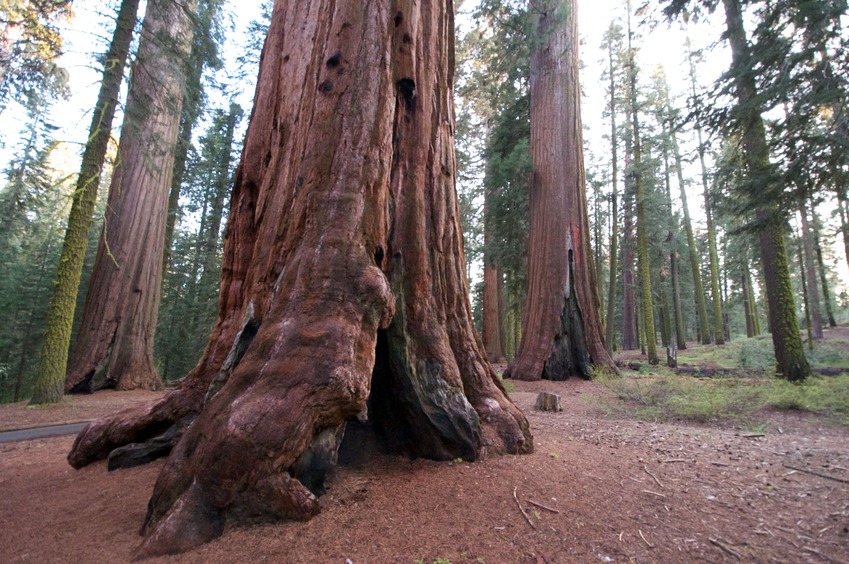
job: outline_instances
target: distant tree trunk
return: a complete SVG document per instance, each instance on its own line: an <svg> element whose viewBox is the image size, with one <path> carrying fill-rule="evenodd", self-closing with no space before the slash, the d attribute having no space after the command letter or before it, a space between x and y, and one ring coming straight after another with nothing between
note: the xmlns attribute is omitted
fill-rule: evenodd
<svg viewBox="0 0 849 564"><path fill-rule="evenodd" d="M749 281L743 269L740 278L741 288L741 294L744 312L744 316L746 329L746 336L750 338L754 337L754 326L752 313L752 309L750 301L750 293L748 283ZM741 266L744 269L748 267L745 263Z"/></svg>
<svg viewBox="0 0 849 564"><path fill-rule="evenodd" d="M723 315L722 298L720 284L716 229L713 221L706 169L703 156L704 151L702 147L699 152L703 170L702 175L704 186L705 210L707 225L710 268L711 295L713 303L713 332L715 345L724 345Z"/></svg>
<svg viewBox="0 0 849 564"><path fill-rule="evenodd" d="M810 368L806 359L799 331L784 239L786 220L779 210L765 206L758 209L756 216L760 223L759 238L769 312L769 322L776 358L777 372L779 376L791 381L803 381L810 375ZM769 152L763 120L755 104L757 99L757 88L755 80L751 73L750 54L744 30L740 0L723 0L726 15L727 33L732 52L735 87L740 108L746 108L742 115L744 156L747 174L750 178L763 179L769 178L770 171Z"/></svg>
<svg viewBox="0 0 849 564"><path fill-rule="evenodd" d="M833 311L831 300L831 294L827 277L827 273L822 251L820 229L820 222L812 197L810 200L812 219L811 220L812 233L817 265L828 323L829 327L833 328L837 326Z"/></svg>
<svg viewBox="0 0 849 564"><path fill-rule="evenodd" d="M307 484L318 494L347 419L368 417L369 425L390 452L441 459L475 459L484 454L532 452L533 444L526 419L505 395L473 329L456 192L453 135L453 11L451 1L411 3L390 11L391 2L304 2L277 0L263 54L252 116L233 190L225 242L218 320L201 361L178 389L152 408L130 410L94 423L79 435L68 460L77 467L103 456L116 446L146 437L187 415L200 412L170 455L155 486L143 528L145 538L138 557L185 551L221 534L226 519L309 519L320 509Z"/></svg>
<svg viewBox="0 0 849 564"><path fill-rule="evenodd" d="M573 375L589 378L591 365L612 366L612 360L604 345L596 276L589 240L590 229L586 200L580 107L579 68L576 0L544 0L540 7L538 26L540 43L531 55L530 91L531 97L531 152L534 164L530 201L528 284L522 342L518 354L506 375L523 380L551 379L562 380Z"/></svg>
<svg viewBox="0 0 849 564"><path fill-rule="evenodd" d="M750 307L750 311L753 329L753 336L759 336L761 332L757 305L752 284L751 272L747 270L745 274L747 288Z"/></svg>
<svg viewBox="0 0 849 564"><path fill-rule="evenodd" d="M605 329L606 333L605 340L608 351L613 351L615 347L615 330L614 326L616 299L616 283L618 271L619 236L618 231L618 218L619 214L618 205L618 149L616 115L616 89L614 71L614 62L613 43L611 40L608 45L608 55L610 90L609 106L611 125L611 167L612 171L611 190L611 223L609 252L610 256L608 294Z"/></svg>
<svg viewBox="0 0 849 564"><path fill-rule="evenodd" d="M660 298L661 302L657 310L657 314L661 335L661 342L664 348L668 347L672 341L672 332L671 307L668 289L669 283L668 276L661 272L660 281L661 279Z"/></svg>
<svg viewBox="0 0 849 564"><path fill-rule="evenodd" d="M56 403L63 397L69 350L77 297L95 204L113 121L138 11L139 0L123 0L120 6L112 39L104 61L103 76L75 189L46 322L46 330L42 343L38 375L32 403Z"/></svg>
<svg viewBox="0 0 849 564"><path fill-rule="evenodd" d="M191 19L192 5L183 1L153 0L148 4L138 52L133 68L116 166L110 188L106 215L79 332L65 383L68 392L89 392L109 386L124 390L140 388L157 389L163 387L153 360L153 340L159 304L166 210L182 101L182 81L192 33Z"/></svg>
<svg viewBox="0 0 849 564"><path fill-rule="evenodd" d="M631 143L626 141L625 167L628 172L626 181L624 209L623 213L624 217L622 255L623 314L622 313L623 350L634 350L639 348L639 343L637 327L635 285L635 256L634 219L633 164L631 158Z"/></svg>
<svg viewBox="0 0 849 564"><path fill-rule="evenodd" d="M659 361L656 348L656 334L653 313L653 298L651 290L651 269L648 245L647 218L645 211L645 193L641 157L641 149L639 119L639 113L637 105L636 80L636 68L634 52L631 43L633 35L630 20L630 0L626 3L628 7L627 25L629 58L629 93L633 134L634 181L636 208L638 267L638 275L640 291L640 299L647 357L650 364L657 364Z"/></svg>
<svg viewBox="0 0 849 564"><path fill-rule="evenodd" d="M844 256L848 266L849 264L849 216L849 210L847 210L847 198L845 188L838 179L839 173L835 172L834 177L835 190L838 202L838 211L840 219L840 230L844 245Z"/></svg>
<svg viewBox="0 0 849 564"><path fill-rule="evenodd" d="M491 249L492 241L493 220L489 211L489 190L484 194L484 257L483 264L482 337L484 348L490 361L497 362L504 357L501 310L499 306L499 288L504 284L500 276L501 272L496 263Z"/></svg>
<svg viewBox="0 0 849 564"><path fill-rule="evenodd" d="M805 264L803 258L803 246L800 240L797 245L797 254L801 284L801 289L803 301L805 320L805 326L809 348L813 350L814 333L812 327L812 319L806 272Z"/></svg>
<svg viewBox="0 0 849 564"><path fill-rule="evenodd" d="M688 253L694 284L694 298L698 320L698 336L702 344L708 344L712 341L707 311L706 298L700 270L700 262L688 206L687 193L683 173L682 158L677 140L673 132L672 141L682 205L683 220L688 246Z"/></svg>
<svg viewBox="0 0 849 564"><path fill-rule="evenodd" d="M676 135L672 133L672 140L684 216L684 224L688 242L690 262L693 274L695 299L699 325L699 335L702 345L711 343L711 337L706 302L706 295L701 277L700 264L687 202L687 196L683 173L681 154ZM693 54L690 49L688 40L688 57L690 69L691 88L694 99L698 99L696 95L696 72ZM703 153L700 126L696 128L699 137L700 157Z"/></svg>
<svg viewBox="0 0 849 564"><path fill-rule="evenodd" d="M686 327L680 293L680 276L678 248L676 234L677 226L672 209L671 180L668 144L664 142L663 147L664 175L666 194L666 198L669 227L667 234L667 242L669 246L669 254L670 274L672 285L672 315L674 322L677 349L682 350L687 349L686 340ZM670 134L670 123L663 121L664 136L668 138Z"/></svg>
<svg viewBox="0 0 849 564"><path fill-rule="evenodd" d="M818 292L813 235L804 202L802 202L799 209L801 233L800 237L803 251L804 263L804 269L803 273L807 289L805 293L807 301L806 309L810 314L810 325L813 339L819 340L823 339L823 323Z"/></svg>
<svg viewBox="0 0 849 564"><path fill-rule="evenodd" d="M711 296L713 304L713 328L714 342L718 345L724 344L723 317L722 299L720 289L718 254L716 229L713 218L708 175L705 160L705 149L700 126L696 121L696 127L698 146L698 151L703 189L705 213L707 226L710 272ZM696 100L695 74L691 72L692 92Z"/></svg>

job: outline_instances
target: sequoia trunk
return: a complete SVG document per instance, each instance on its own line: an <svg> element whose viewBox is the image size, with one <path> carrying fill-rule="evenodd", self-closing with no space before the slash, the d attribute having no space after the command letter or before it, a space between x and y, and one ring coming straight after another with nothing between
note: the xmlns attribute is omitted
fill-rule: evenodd
<svg viewBox="0 0 849 564"><path fill-rule="evenodd" d="M492 219L490 215L488 202L490 198L489 191L484 196L484 244L485 248L483 264L482 337L485 352L491 362L498 362L505 357L504 351L502 327L503 316L503 288L502 273L496 262L491 250L492 240Z"/></svg>
<svg viewBox="0 0 849 564"><path fill-rule="evenodd" d="M166 210L182 101L182 79L191 40L191 1L153 0L148 5L137 56L133 68L117 162L109 192L106 215L76 345L70 363L65 385L66 391L85 392L107 387L125 390L139 388L156 389L162 386L153 361L153 340L159 303Z"/></svg>
<svg viewBox="0 0 849 564"><path fill-rule="evenodd" d="M516 358L508 371L508 376L523 380L553 379L561 380L573 375L589 378L592 364L612 366L611 357L605 348L595 270L589 240L590 229L586 201L581 129L577 16L577 0L547 0L539 5L538 24L540 43L532 54L530 76L531 114L531 151L534 167L530 198L530 221L528 259L528 285L522 341Z"/></svg>
<svg viewBox="0 0 849 564"><path fill-rule="evenodd" d="M153 435L183 416L200 411L163 468L150 501L141 556L183 551L219 535L226 518L309 518L320 510L312 491L318 494L347 419L364 418L389 451L438 459L474 459L487 452L529 452L534 448L526 419L504 394L473 330L454 176L452 84L453 80L453 9L451 0L350 2L277 0L264 49L253 111L236 177L225 240L219 318L202 359L180 387L155 407L117 415L94 423L78 437L69 459L76 467L103 455L117 445Z"/></svg>

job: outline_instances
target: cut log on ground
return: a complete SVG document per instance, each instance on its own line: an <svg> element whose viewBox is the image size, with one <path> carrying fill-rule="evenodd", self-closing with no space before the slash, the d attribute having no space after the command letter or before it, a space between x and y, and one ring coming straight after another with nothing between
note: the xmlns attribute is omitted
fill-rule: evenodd
<svg viewBox="0 0 849 564"><path fill-rule="evenodd" d="M534 409L538 411L543 411L558 412L562 410L560 403L560 395L548 392L540 392L537 396Z"/></svg>

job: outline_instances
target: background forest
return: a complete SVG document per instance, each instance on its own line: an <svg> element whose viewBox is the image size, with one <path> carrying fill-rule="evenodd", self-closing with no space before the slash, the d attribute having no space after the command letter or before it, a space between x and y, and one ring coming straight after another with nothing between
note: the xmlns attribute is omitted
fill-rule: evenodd
<svg viewBox="0 0 849 564"><path fill-rule="evenodd" d="M771 271L764 269L758 236L778 223L789 269L795 319L813 349L824 328L846 322L849 299L844 280L849 267L849 211L846 206L849 124L846 109L849 69L846 2L836 1L723 2L742 8L751 56L742 63L725 45L726 16L716 2L667 1L644 6L622 0L596 9L581 5L584 140L591 236L609 350L652 350L657 341L672 355L692 342L720 344L768 332L766 288ZM139 54L142 17L158 3L53 1L4 3L0 36L0 129L4 178L0 196L0 362L0 399L13 402L31 397L43 363L42 345L51 319L51 305L74 200L81 199L80 152L95 137L81 125L102 110L96 89L116 67L124 79L118 110L99 180L72 317L71 350L80 326L102 231L109 229L107 201L119 135L139 116L125 109L129 68ZM154 350L155 369L166 383L185 376L200 358L217 313L222 234L270 7L267 1L250 9L228 0L200 0L190 19L191 37L180 72L179 131L172 155ZM526 2L507 0L458 1L455 84L457 173L468 272L476 321L491 360L512 359L521 341L527 254L530 111L529 59L535 40ZM754 113L763 116L769 161L758 175L747 174L745 119ZM127 60L116 64L113 50L122 15L130 20ZM741 104L734 85L741 76L751 76L757 95Z"/></svg>

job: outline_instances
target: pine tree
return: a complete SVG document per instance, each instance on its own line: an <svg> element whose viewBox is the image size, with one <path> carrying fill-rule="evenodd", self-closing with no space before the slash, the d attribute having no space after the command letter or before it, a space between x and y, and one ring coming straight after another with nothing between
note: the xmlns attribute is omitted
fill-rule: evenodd
<svg viewBox="0 0 849 564"><path fill-rule="evenodd" d="M651 286L651 268L649 250L647 218L645 200L646 196L642 164L639 111L637 103L637 70L634 49L632 45L633 34L631 26L631 5L629 0L626 3L627 14L627 38L629 57L628 77L629 99L633 141L633 155L634 193L636 208L637 247L638 259L638 275L640 292L641 318L649 364L657 364L659 360L657 355L656 344L653 300Z"/></svg>
<svg viewBox="0 0 849 564"><path fill-rule="evenodd" d="M47 308L44 297L50 291L50 274L57 262L58 233L66 195L50 163L50 157L56 145L53 136L56 128L45 121L47 101L32 97L26 101L28 108L27 134L5 172L8 182L0 192L0 259L3 268L0 272L0 313L5 321L0 332L0 401L17 401L29 394L36 350L41 340Z"/></svg>
<svg viewBox="0 0 849 564"><path fill-rule="evenodd" d="M73 198L46 324L47 328L40 354L40 368L33 403L57 403L63 394L73 321L85 253L104 161L111 133L111 129L137 15L139 0L122 0L118 13L115 30L105 58L101 86L95 106Z"/></svg>
<svg viewBox="0 0 849 564"><path fill-rule="evenodd" d="M605 35L602 47L606 47L608 56L608 65L607 74L609 81L608 91L609 97L608 109L611 126L610 140L611 147L611 227L609 249L609 274L607 306L605 327L606 331L605 341L608 351L613 351L615 347L615 311L617 292L618 261L619 247L618 163L617 102L617 69L614 63L614 53L622 51L622 31L620 26L612 22Z"/></svg>
<svg viewBox="0 0 849 564"><path fill-rule="evenodd" d="M62 52L63 40L59 30L61 23L71 17L71 0L11 0L0 3L0 112L12 100L22 101L34 98L46 99L64 96L67 92L67 72L58 66L56 61Z"/></svg>
<svg viewBox="0 0 849 564"><path fill-rule="evenodd" d="M770 326L777 363L777 371L780 376L791 381L805 380L810 374L810 369L804 354L795 313L795 308L784 241L786 219L778 201L773 200L771 205L758 208L756 215L760 228L759 235L761 258L764 268L769 311ZM733 79L737 97L737 115L742 137L748 184L746 189L749 196L758 194L760 198L774 191L775 175L771 168L764 124L757 104L758 96L757 84L752 73L751 56L744 28L740 0L723 0L726 17L728 36L733 58Z"/></svg>

